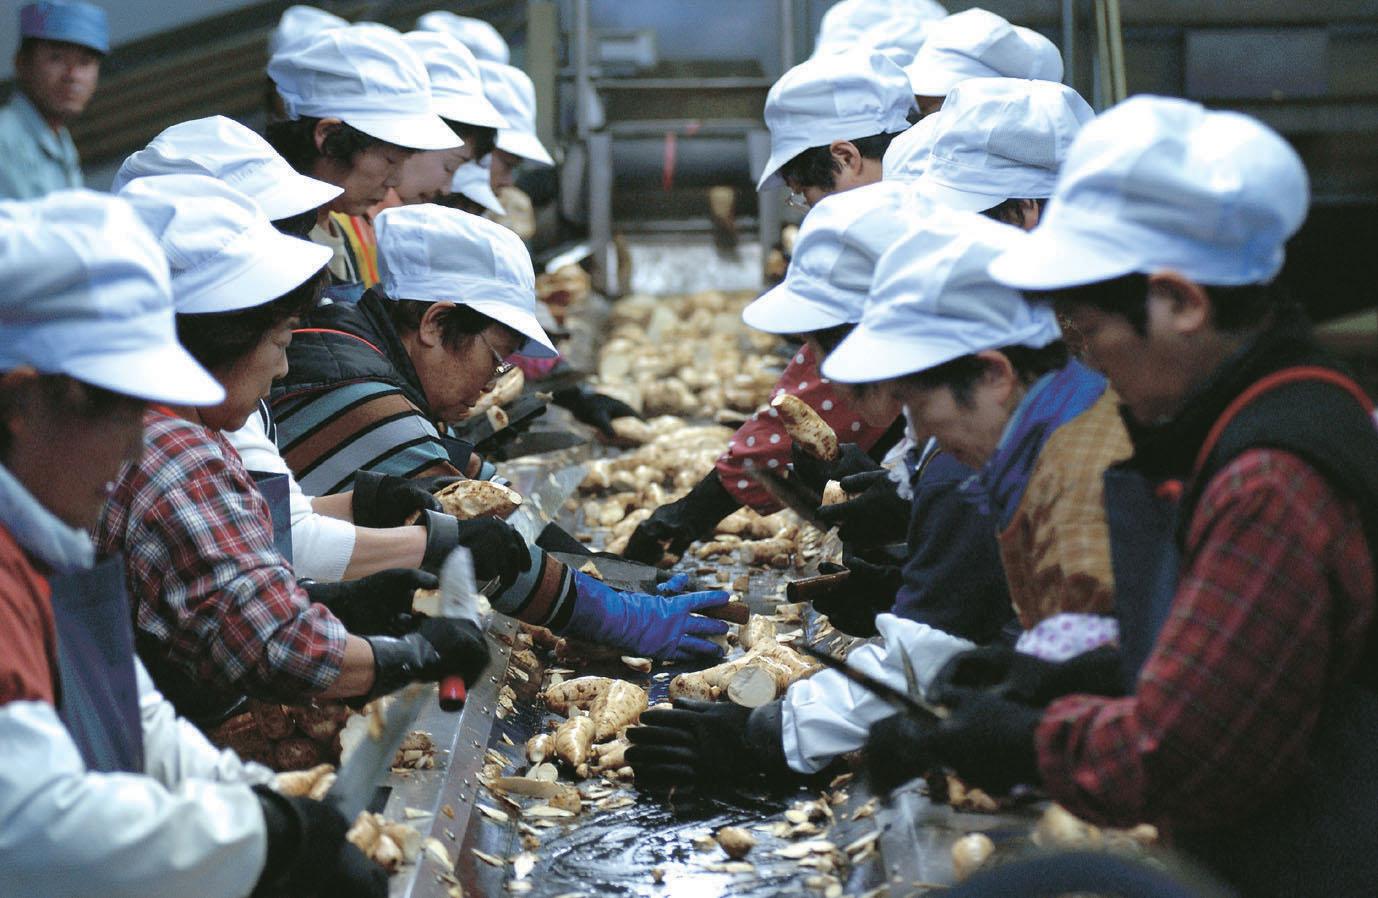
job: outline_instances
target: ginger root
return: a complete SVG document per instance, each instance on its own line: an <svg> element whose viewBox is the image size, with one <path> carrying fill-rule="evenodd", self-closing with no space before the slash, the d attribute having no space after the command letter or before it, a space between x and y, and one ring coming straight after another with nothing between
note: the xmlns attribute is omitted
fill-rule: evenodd
<svg viewBox="0 0 1378 898"><path fill-rule="evenodd" d="M554 747L557 756L571 768L578 768L587 761L594 739L596 727L591 717L580 715L569 719L559 726L554 733Z"/></svg>
<svg viewBox="0 0 1378 898"><path fill-rule="evenodd" d="M808 454L823 461L834 461L839 457L840 449L836 433L807 403L792 394L780 394L770 404L778 413L780 421L793 441Z"/></svg>
<svg viewBox="0 0 1378 898"><path fill-rule="evenodd" d="M492 481L474 480L462 480L445 487L434 494L445 512L463 520L488 516L502 518L512 513L523 501L521 495L510 488Z"/></svg>
<svg viewBox="0 0 1378 898"><path fill-rule="evenodd" d="M624 680L613 680L605 691L599 694L589 709L596 728L595 739L601 741L611 738L636 721L648 705L647 695L640 687Z"/></svg>
<svg viewBox="0 0 1378 898"><path fill-rule="evenodd" d="M611 678L598 676L587 676L568 680L550 687L545 691L544 698L547 708L553 712L568 716L571 708L588 711L597 698L609 689L614 682Z"/></svg>
<svg viewBox="0 0 1378 898"><path fill-rule="evenodd" d="M819 665L793 649L781 645L776 641L774 623L755 615L739 632L739 640L747 652L740 657L704 670L676 676L669 685L670 698L687 698L708 701L716 700L725 695L733 697L729 687L740 673L749 668L764 672L774 684L774 694L764 701L773 700L794 682L819 670ZM749 688L750 696L738 695L741 699L756 700L762 687L755 685Z"/></svg>

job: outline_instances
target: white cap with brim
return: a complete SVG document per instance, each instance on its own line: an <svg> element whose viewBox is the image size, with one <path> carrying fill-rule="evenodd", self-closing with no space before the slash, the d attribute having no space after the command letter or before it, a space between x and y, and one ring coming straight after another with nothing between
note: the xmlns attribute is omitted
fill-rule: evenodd
<svg viewBox="0 0 1378 898"><path fill-rule="evenodd" d="M1046 199L1052 195L1061 166L1076 135L1096 114L1074 89L1055 82L1008 78L979 78L965 81L950 92L936 120L936 130L926 169L918 183L920 191L935 203L963 211L982 212L1010 199Z"/></svg>
<svg viewBox="0 0 1378 898"><path fill-rule="evenodd" d="M451 190L469 199L496 215L506 215L506 211L491 186L491 171L475 162L468 162L459 166L452 179Z"/></svg>
<svg viewBox="0 0 1378 898"><path fill-rule="evenodd" d="M1235 286L1271 282L1283 267L1286 241L1303 225L1309 204L1309 182L1301 158L1283 138L1253 118L1238 113L1210 111L1195 103L1173 98L1142 96L1123 101L1085 127L1072 145L1060 180L1038 229L991 264L992 275L1003 284L1025 290L1057 290L1099 282L1134 273L1151 274L1169 269L1204 285Z"/></svg>
<svg viewBox="0 0 1378 898"><path fill-rule="evenodd" d="M457 39L469 49L477 59L506 64L510 63L510 48L495 27L483 20L459 15L444 10L423 14L416 22L416 29L446 33Z"/></svg>
<svg viewBox="0 0 1378 898"><path fill-rule="evenodd" d="M910 227L921 213L914 190L901 182L884 181L828 196L815 206L801 224L785 280L743 309L743 322L756 329L775 334L803 334L860 321L879 256Z"/></svg>
<svg viewBox="0 0 1378 898"><path fill-rule="evenodd" d="M983 9L975 8L951 15L931 26L925 41L907 70L911 92L917 96L945 97L960 83L971 78L1006 77L1060 82L1063 76L1063 62L1057 47L1045 36L1028 28L1013 25L1003 18Z"/></svg>
<svg viewBox="0 0 1378 898"><path fill-rule="evenodd" d="M553 158L538 138L536 132L536 99L533 81L522 70L509 65L480 59L479 65L482 75L485 94L509 125L498 130L495 140L497 148L527 160L549 166L555 164Z"/></svg>
<svg viewBox="0 0 1378 898"><path fill-rule="evenodd" d="M225 390L177 341L166 257L129 204L115 197L83 190L54 192L43 199L25 202L0 202L0 276L9 287L0 294L0 372L26 364L43 373L64 375L124 395L156 402L202 406L223 402Z"/></svg>
<svg viewBox="0 0 1378 898"><path fill-rule="evenodd" d="M254 202L218 180L203 175L163 175L137 179L126 186L119 196L130 202L157 239L170 264L174 306L180 315L226 312L255 307L273 301L306 282L330 261L330 248L279 233Z"/></svg>
<svg viewBox="0 0 1378 898"><path fill-rule="evenodd" d="M882 179L906 182L916 182L927 169L934 139L936 135L939 115L928 115L892 140L882 159Z"/></svg>
<svg viewBox="0 0 1378 898"><path fill-rule="evenodd" d="M379 255L380 285L385 296L396 301L450 302L468 307L512 328L528 339L516 353L535 358L552 358L559 355L535 316L535 275L529 252L518 236L490 220L430 203L385 209L375 220Z"/></svg>
<svg viewBox="0 0 1378 898"><path fill-rule="evenodd" d="M894 243L878 261L871 295L860 323L823 362L820 373L843 384L878 382L925 371L966 355L1013 345L1042 347L1062 338L1055 316L1047 307L1026 302L1020 292L995 282L987 271L990 260L1028 237L1023 231L972 213L936 210Z"/></svg>
<svg viewBox="0 0 1378 898"><path fill-rule="evenodd" d="M143 149L131 154L120 167L111 186L111 192L118 193L127 183L138 178L171 174L199 174L219 179L256 202L268 218L275 221L292 217L323 207L344 192L341 187L297 173L262 137L242 124L223 116L213 116L174 125L164 130Z"/></svg>
<svg viewBox="0 0 1378 898"><path fill-rule="evenodd" d="M286 46L269 60L268 73L283 101L288 118L337 118L369 135L404 148L419 150L451 149L462 145L462 141L434 110L426 67L397 31L371 22L324 31Z"/></svg>
<svg viewBox="0 0 1378 898"><path fill-rule="evenodd" d="M477 60L469 49L449 34L436 31L413 31L404 35L407 44L419 55L426 67L431 87L432 100L437 114L452 121L496 129L507 127L509 123L485 96L483 81Z"/></svg>
<svg viewBox="0 0 1378 898"><path fill-rule="evenodd" d="M282 14L277 25L271 33L268 40L268 56L274 55L284 48L296 42L324 31L349 25L348 20L327 11L308 5L294 5L288 7Z"/></svg>
<svg viewBox="0 0 1378 898"><path fill-rule="evenodd" d="M758 179L758 191L785 186L779 169L803 151L839 140L853 140L883 133L899 133L909 128L908 116L914 105L903 70L883 53L867 46L855 50L816 57L790 69L770 88L763 113L771 141L771 153Z"/></svg>

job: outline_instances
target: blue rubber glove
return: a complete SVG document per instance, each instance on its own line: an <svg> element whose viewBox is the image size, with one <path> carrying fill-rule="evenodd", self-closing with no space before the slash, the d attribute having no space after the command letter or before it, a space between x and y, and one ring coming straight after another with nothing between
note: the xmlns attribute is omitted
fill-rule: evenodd
<svg viewBox="0 0 1378 898"><path fill-rule="evenodd" d="M619 591L588 575L576 572L574 605L571 618L560 634L620 649L632 655L672 661L710 658L722 655L723 648L703 637L725 634L728 628L725 622L696 615L697 610L726 604L730 595L724 591L707 591L676 595L654 595ZM658 587L658 591L676 585L674 579ZM687 575L677 585L681 589L687 580Z"/></svg>

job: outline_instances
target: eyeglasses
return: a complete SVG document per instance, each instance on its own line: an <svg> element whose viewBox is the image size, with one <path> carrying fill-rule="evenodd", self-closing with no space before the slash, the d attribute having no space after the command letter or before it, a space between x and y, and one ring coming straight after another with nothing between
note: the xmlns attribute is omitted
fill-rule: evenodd
<svg viewBox="0 0 1378 898"><path fill-rule="evenodd" d="M811 210L811 204L807 199L802 192L792 191L788 194L787 205L791 207L806 211Z"/></svg>
<svg viewBox="0 0 1378 898"><path fill-rule="evenodd" d="M506 361L503 357L481 333L476 334L493 355L496 365L491 374L487 382L490 386L513 369L515 365Z"/></svg>

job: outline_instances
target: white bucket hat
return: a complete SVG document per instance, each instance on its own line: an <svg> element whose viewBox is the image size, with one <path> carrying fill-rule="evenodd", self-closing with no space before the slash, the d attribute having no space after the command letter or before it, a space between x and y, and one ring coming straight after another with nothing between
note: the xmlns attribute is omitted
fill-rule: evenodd
<svg viewBox="0 0 1378 898"><path fill-rule="evenodd" d="M1057 176L1075 136L1096 114L1075 90L1057 82L1003 78L980 78L964 81L947 96L941 115L935 116L935 133L926 169L918 182L920 191L936 203L963 211L986 211L1010 198L1045 199L1052 195Z"/></svg>
<svg viewBox="0 0 1378 898"><path fill-rule="evenodd" d="M536 358L554 358L558 353L535 317L535 277L530 255L520 238L502 226L478 216L430 203L385 209L375 220L379 255L380 285L385 295L396 301L450 302L470 307L512 328L528 339L517 353Z"/></svg>
<svg viewBox="0 0 1378 898"><path fill-rule="evenodd" d="M218 179L255 201L271 221L281 220L325 206L343 192L343 188L298 173L259 135L240 123L223 116L212 116L174 125L164 130L143 149L131 154L120 167L111 186L111 192L118 193L127 183L138 178L170 174L201 174Z"/></svg>
<svg viewBox="0 0 1378 898"><path fill-rule="evenodd" d="M813 55L818 56L869 45L883 52L899 65L904 67L911 61L922 45L931 23L947 16L947 10L934 0L841 0L827 9L822 18Z"/></svg>
<svg viewBox="0 0 1378 898"><path fill-rule="evenodd" d="M430 82L432 99L437 114L452 121L493 128L507 127L508 122L486 97L478 62L470 50L449 34L437 31L414 31L403 35L406 42L420 57L425 65Z"/></svg>
<svg viewBox="0 0 1378 898"><path fill-rule="evenodd" d="M254 202L217 179L200 175L160 175L131 181L119 195L133 206L158 241L170 265L174 307L179 314L202 314L234 311L267 304L303 284L327 264L332 254L330 248L279 233Z"/></svg>
<svg viewBox="0 0 1378 898"><path fill-rule="evenodd" d="M961 82L970 78L1006 77L1038 80L1059 81L1063 78L1063 62L1057 47L1040 33L1021 26L1014 26L1002 17L982 9L974 8L947 17L931 26L925 41L907 70L912 93L918 96L944 97Z"/></svg>
<svg viewBox="0 0 1378 898"><path fill-rule="evenodd" d="M785 186L779 172L785 164L808 148L827 145L836 140L852 140L884 133L900 132L909 128L908 115L914 104L903 70L884 54L867 46L811 59L787 71L769 90L763 114L771 137L771 154L758 180L758 191Z"/></svg>
<svg viewBox="0 0 1378 898"><path fill-rule="evenodd" d="M1054 290L1107 280L1129 274L1172 270L1205 285L1231 286L1271 282L1283 266L1286 242L1305 221L1309 203L1309 181L1299 156L1283 138L1253 118L1238 113L1210 111L1195 103L1175 98L1139 96L1118 104L1085 127L1073 144L1045 216L1028 241L1011 249L992 264L992 273L1000 282L1019 289Z"/></svg>
<svg viewBox="0 0 1378 898"><path fill-rule="evenodd" d="M495 142L497 148L531 161L546 165L554 165L554 160L536 135L536 99L534 86L529 76L519 69L509 65L480 59L479 64L486 96L507 121L509 126L498 129Z"/></svg>
<svg viewBox="0 0 1378 898"><path fill-rule="evenodd" d="M425 65L395 30L371 22L326 30L286 46L269 60L268 73L276 86L289 118L337 118L365 133L401 147L419 150L451 149L463 143L435 112Z"/></svg>
<svg viewBox="0 0 1378 898"><path fill-rule="evenodd" d="M350 23L344 18L316 7L305 5L292 5L284 11L268 40L268 48L269 56L275 55L284 48L304 38L338 27L347 27Z"/></svg>
<svg viewBox="0 0 1378 898"><path fill-rule="evenodd" d="M43 373L62 374L117 393L156 402L205 406L224 401L223 387L192 358L177 340L167 261L158 244L126 201L103 194L81 190L56 192L36 201L0 203L0 275L8 286L0 295L0 371L28 364Z"/></svg>
<svg viewBox="0 0 1378 898"><path fill-rule="evenodd" d="M417 19L416 29L448 33L467 47L477 59L506 64L510 63L510 50L507 43L493 26L485 21L442 10L424 14Z"/></svg>
<svg viewBox="0 0 1378 898"><path fill-rule="evenodd" d="M936 209L889 247L877 264L870 298L860 323L822 363L821 374L842 383L877 382L928 370L965 355L1012 345L1043 347L1062 337L1054 314L1045 306L1028 304L1020 292L995 282L987 270L990 260L1028 236L1018 229L972 213Z"/></svg>
<svg viewBox="0 0 1378 898"><path fill-rule="evenodd" d="M452 179L451 191L462 195L478 204L487 210L497 215L506 215L506 210L491 186L491 170L475 162L468 162L459 166Z"/></svg>
<svg viewBox="0 0 1378 898"><path fill-rule="evenodd" d="M746 307L741 315L745 323L756 329L776 334L802 334L859 321L873 280L877 260L923 213L913 187L897 181L883 181L828 196L815 206L801 224L785 280Z"/></svg>
<svg viewBox="0 0 1378 898"><path fill-rule="evenodd" d="M930 115L925 117L892 140L882 159L882 179L914 182L921 178L928 166L939 117Z"/></svg>

